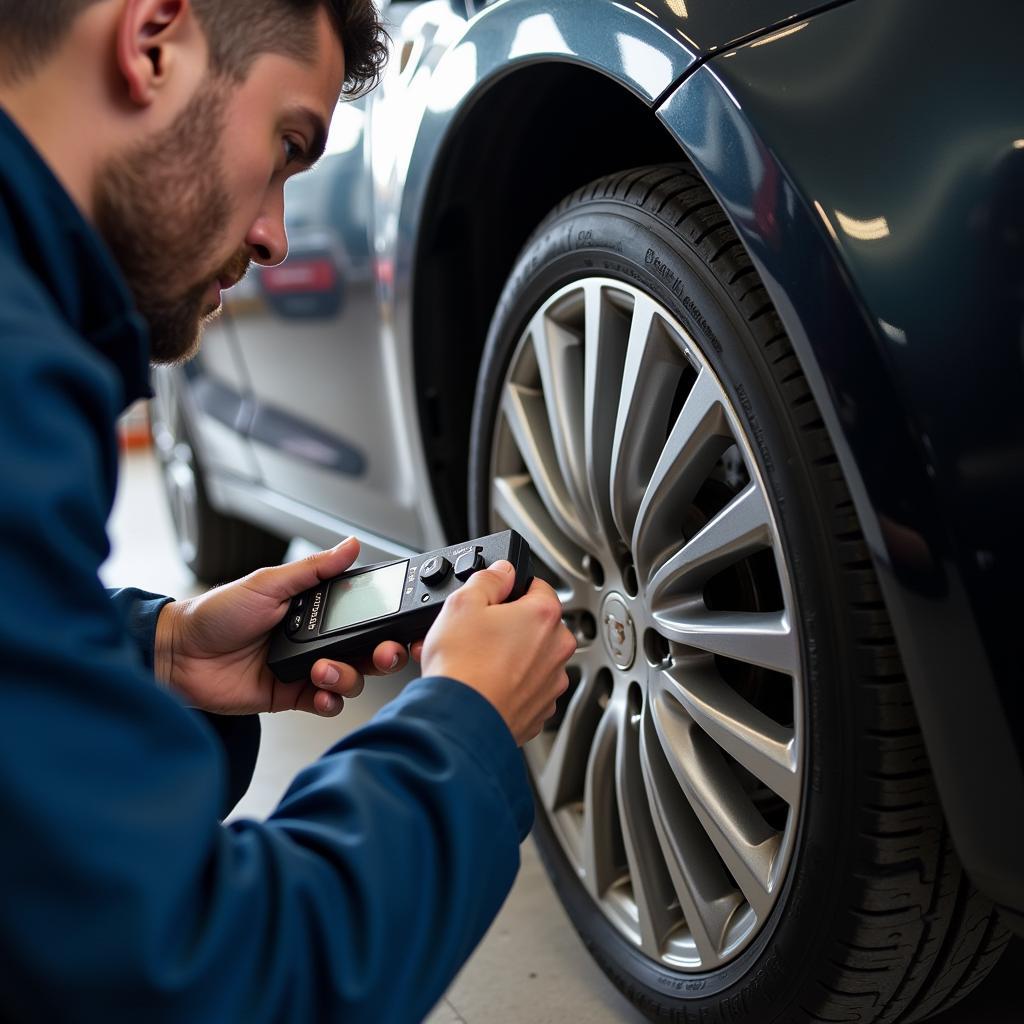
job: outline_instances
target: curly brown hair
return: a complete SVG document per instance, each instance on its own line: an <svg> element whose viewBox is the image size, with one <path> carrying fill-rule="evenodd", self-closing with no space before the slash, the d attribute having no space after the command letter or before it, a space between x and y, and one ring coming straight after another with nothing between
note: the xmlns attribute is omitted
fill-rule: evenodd
<svg viewBox="0 0 1024 1024"><path fill-rule="evenodd" d="M192 7L209 43L212 69L237 80L244 79L254 59L262 53L280 53L305 61L315 52L315 14L321 7L325 8L345 51L345 95L362 95L377 85L388 56L388 39L374 0L247 0L242 13L236 0L192 0ZM0 79L15 80L30 74L58 48L76 17L98 0L48 0L44 3L25 4L23 0L0 0Z"/></svg>

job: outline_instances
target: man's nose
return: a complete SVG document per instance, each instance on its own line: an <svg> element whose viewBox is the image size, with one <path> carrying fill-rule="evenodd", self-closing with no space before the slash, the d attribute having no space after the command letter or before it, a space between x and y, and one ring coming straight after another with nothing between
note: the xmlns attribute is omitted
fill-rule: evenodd
<svg viewBox="0 0 1024 1024"><path fill-rule="evenodd" d="M245 240L251 251L253 261L265 266L275 266L283 262L288 254L288 243L284 220L284 211L283 202L279 202L273 209L265 209L251 226Z"/></svg>

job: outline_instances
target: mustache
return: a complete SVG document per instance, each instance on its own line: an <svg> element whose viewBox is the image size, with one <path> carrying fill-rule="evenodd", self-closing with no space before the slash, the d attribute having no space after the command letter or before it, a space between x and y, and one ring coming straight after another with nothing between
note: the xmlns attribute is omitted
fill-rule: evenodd
<svg viewBox="0 0 1024 1024"><path fill-rule="evenodd" d="M221 268L215 276L217 280L234 285L241 281L248 272L252 261L248 246L236 252Z"/></svg>

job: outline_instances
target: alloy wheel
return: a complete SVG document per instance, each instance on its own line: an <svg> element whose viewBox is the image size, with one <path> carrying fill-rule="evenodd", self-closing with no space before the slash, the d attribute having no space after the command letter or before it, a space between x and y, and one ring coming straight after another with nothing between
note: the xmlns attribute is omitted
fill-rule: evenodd
<svg viewBox="0 0 1024 1024"><path fill-rule="evenodd" d="M551 295L531 317L514 350L503 384L491 451L491 527L517 529L531 545L536 572L555 586L580 647L569 665L570 687L554 718L525 752L541 807L581 882L609 920L646 956L679 971L702 972L720 967L745 948L766 924L785 880L799 817L806 744L799 640L789 575L775 519L742 418L698 345L666 308L627 282L595 277L575 281Z"/></svg>

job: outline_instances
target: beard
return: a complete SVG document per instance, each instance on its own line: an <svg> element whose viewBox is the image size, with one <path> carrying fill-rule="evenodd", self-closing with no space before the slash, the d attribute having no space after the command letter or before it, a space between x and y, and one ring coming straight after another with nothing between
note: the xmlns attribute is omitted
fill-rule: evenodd
<svg viewBox="0 0 1024 1024"><path fill-rule="evenodd" d="M140 312L149 325L152 362L167 364L181 363L193 357L198 349L203 324L217 315L220 304L211 306L206 297L214 280L236 280L242 278L250 263L249 247L243 246L220 267L199 276L199 268L207 267L227 231L231 206L221 167L220 136L225 117L227 87L209 78L170 127L110 160L98 175L94 201L96 226L112 252L125 277Z"/></svg>

